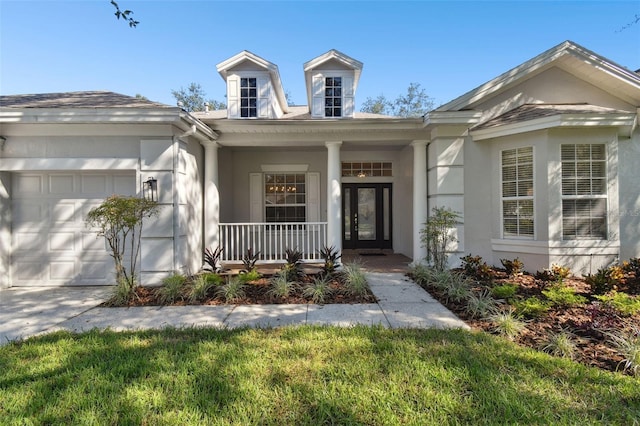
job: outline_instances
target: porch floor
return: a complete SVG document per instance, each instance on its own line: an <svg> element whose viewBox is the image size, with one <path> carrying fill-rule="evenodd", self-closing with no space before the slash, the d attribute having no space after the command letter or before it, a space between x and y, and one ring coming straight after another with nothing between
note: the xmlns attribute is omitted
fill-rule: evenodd
<svg viewBox="0 0 640 426"><path fill-rule="evenodd" d="M387 250L364 250L360 251L352 250L343 250L343 254L341 259L341 263L357 262L362 265L363 269L368 272L387 273L405 273L409 270L408 266L413 260L401 254L393 253ZM269 275L277 272L283 265L275 263L276 264L257 264L257 269L260 273ZM307 263L302 266L305 273L311 273L318 272L322 267L322 263ZM223 262L223 266L232 274L243 268L241 263Z"/></svg>

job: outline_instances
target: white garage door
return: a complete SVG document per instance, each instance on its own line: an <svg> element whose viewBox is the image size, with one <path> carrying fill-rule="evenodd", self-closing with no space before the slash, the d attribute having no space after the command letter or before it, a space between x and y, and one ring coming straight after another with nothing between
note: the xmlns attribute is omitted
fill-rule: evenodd
<svg viewBox="0 0 640 426"><path fill-rule="evenodd" d="M45 172L14 173L12 181L12 233L13 237L12 264L12 286L102 285L113 284L113 261L106 250L103 237L96 238L96 234L85 226L86 215L90 209L98 205L108 196L114 194L130 195L136 193L135 172Z"/></svg>

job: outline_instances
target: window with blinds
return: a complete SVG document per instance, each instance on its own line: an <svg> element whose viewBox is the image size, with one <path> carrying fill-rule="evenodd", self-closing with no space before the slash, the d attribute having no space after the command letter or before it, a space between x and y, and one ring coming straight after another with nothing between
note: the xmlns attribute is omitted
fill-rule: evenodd
<svg viewBox="0 0 640 426"><path fill-rule="evenodd" d="M607 239L607 182L606 149L605 144L562 144L561 149L562 177L562 221L563 227L562 234L564 240L585 239Z"/></svg>
<svg viewBox="0 0 640 426"><path fill-rule="evenodd" d="M533 146L501 151L502 220L503 238L516 237L534 238L534 200L533 167Z"/></svg>

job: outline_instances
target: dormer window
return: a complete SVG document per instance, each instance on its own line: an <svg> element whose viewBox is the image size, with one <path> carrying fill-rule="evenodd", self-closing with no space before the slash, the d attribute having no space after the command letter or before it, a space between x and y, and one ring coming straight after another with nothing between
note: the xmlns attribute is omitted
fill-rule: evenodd
<svg viewBox="0 0 640 426"><path fill-rule="evenodd" d="M244 118L247 117L257 117L257 78L241 78L240 91L240 116Z"/></svg>
<svg viewBox="0 0 640 426"><path fill-rule="evenodd" d="M336 50L332 50L304 64L305 80L307 87L307 98L309 102L309 109L312 118L323 119L323 118L342 119L354 118L355 109L355 94L362 68L362 63Z"/></svg>
<svg viewBox="0 0 640 426"><path fill-rule="evenodd" d="M217 65L217 69L227 86L227 118L232 119L275 119L280 118L289 111L285 94L282 86L278 69L276 65L248 51L244 51Z"/></svg>
<svg viewBox="0 0 640 426"><path fill-rule="evenodd" d="M326 77L325 82L325 117L342 117L342 77Z"/></svg>

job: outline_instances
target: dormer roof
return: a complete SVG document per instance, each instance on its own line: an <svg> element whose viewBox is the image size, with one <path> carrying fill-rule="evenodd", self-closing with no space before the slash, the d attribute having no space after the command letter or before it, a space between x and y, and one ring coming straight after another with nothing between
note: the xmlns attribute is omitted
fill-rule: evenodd
<svg viewBox="0 0 640 426"><path fill-rule="evenodd" d="M216 65L217 70L226 83L229 72L236 69L241 68L247 64L252 64L253 66L269 73L272 85L279 103L283 111L286 113L288 105L277 65L264 59L253 53L245 50Z"/></svg>
<svg viewBox="0 0 640 426"><path fill-rule="evenodd" d="M342 70L350 70L354 72L354 85L353 90L356 90L363 67L363 63L352 58L337 50L333 49L305 63L303 66L305 77L306 86L309 105L312 105L312 79L313 71L321 68L330 69L332 64L335 64L335 68Z"/></svg>

